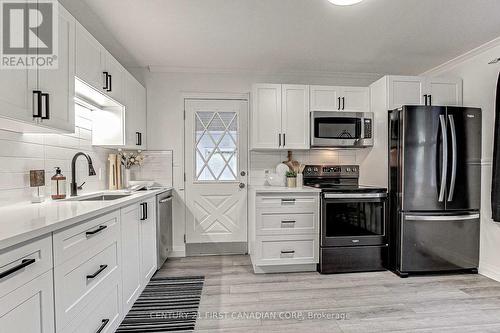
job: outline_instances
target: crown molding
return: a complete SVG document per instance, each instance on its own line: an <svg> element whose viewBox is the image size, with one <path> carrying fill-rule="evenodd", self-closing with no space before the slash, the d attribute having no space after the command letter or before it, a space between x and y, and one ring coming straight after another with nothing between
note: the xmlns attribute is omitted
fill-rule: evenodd
<svg viewBox="0 0 500 333"><path fill-rule="evenodd" d="M292 76L328 77L362 79L369 79L374 81L382 77L384 74L374 73L356 73L320 71L282 71L278 70L274 71L270 71L255 69L229 68L219 68L197 67L179 67L155 65L149 65L148 68L149 72L154 73L181 73L204 74L210 74L243 75L269 75Z"/></svg>
<svg viewBox="0 0 500 333"><path fill-rule="evenodd" d="M425 72L420 75L438 75L449 70L466 61L490 49L495 47L500 46L500 36L494 39L459 56L448 61Z"/></svg>

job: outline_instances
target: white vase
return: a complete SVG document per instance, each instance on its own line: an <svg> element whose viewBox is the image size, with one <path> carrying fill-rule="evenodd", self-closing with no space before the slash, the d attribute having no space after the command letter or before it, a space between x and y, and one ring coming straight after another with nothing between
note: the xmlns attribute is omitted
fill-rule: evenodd
<svg viewBox="0 0 500 333"><path fill-rule="evenodd" d="M123 188L127 188L129 187L130 177L131 177L130 173L130 169L125 168L123 176Z"/></svg>

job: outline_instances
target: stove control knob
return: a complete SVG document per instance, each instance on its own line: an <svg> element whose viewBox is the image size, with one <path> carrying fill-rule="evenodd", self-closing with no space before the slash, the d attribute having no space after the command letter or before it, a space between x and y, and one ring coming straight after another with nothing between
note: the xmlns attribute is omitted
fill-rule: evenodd
<svg viewBox="0 0 500 333"><path fill-rule="evenodd" d="M346 168L346 172L351 172L351 169L350 168Z"/></svg>
<svg viewBox="0 0 500 333"><path fill-rule="evenodd" d="M355 168L352 169L353 172L357 172L357 169Z"/></svg>
<svg viewBox="0 0 500 333"><path fill-rule="evenodd" d="M314 170L313 168L314 172L318 172L318 168L314 168Z"/></svg>
<svg viewBox="0 0 500 333"><path fill-rule="evenodd" d="M305 171L307 172L305 173L309 173L313 170L312 169L308 167L308 169L307 167Z"/></svg>

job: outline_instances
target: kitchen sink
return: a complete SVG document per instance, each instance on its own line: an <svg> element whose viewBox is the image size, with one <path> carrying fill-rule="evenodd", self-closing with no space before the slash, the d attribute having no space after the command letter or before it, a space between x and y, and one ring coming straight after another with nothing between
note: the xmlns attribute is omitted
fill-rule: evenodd
<svg viewBox="0 0 500 333"><path fill-rule="evenodd" d="M76 199L74 200L81 201L106 201L115 200L129 196L131 194L106 194L102 195L95 196L89 197L85 197L80 199Z"/></svg>

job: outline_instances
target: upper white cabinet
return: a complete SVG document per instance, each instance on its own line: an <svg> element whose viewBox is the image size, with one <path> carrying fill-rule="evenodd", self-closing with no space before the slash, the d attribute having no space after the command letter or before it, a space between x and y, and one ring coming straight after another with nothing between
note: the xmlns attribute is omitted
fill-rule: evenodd
<svg viewBox="0 0 500 333"><path fill-rule="evenodd" d="M3 70L0 76L0 128L14 131L30 133L74 132L74 109L73 105L75 66L75 28L76 20L59 4L58 17L58 68L50 69L43 68Z"/></svg>
<svg viewBox="0 0 500 333"><path fill-rule="evenodd" d="M103 74L106 58L106 50L101 45L82 25L78 23L76 29L76 76L80 79L99 91L103 91L105 89L107 77Z"/></svg>
<svg viewBox="0 0 500 333"><path fill-rule="evenodd" d="M414 76L386 76L388 91L388 105L389 109L395 109L405 105L439 105L462 106L462 80L454 78L424 77Z"/></svg>
<svg viewBox="0 0 500 333"><path fill-rule="evenodd" d="M320 86L310 86L310 111L354 111L367 112L369 109L369 88L365 87Z"/></svg>
<svg viewBox="0 0 500 333"><path fill-rule="evenodd" d="M125 133L126 147L138 149L146 149L147 145L146 130L147 125L146 122L146 90L130 73L126 72L124 74L125 110L125 126L126 128Z"/></svg>
<svg viewBox="0 0 500 333"><path fill-rule="evenodd" d="M309 149L309 86L305 85L257 84L253 86L253 99L251 115L251 149Z"/></svg>
<svg viewBox="0 0 500 333"><path fill-rule="evenodd" d="M103 77L107 77L104 87L105 94L106 94L118 102L123 103L124 101L124 90L123 86L124 82L124 74L126 71L122 65L108 52L106 52L106 58Z"/></svg>

